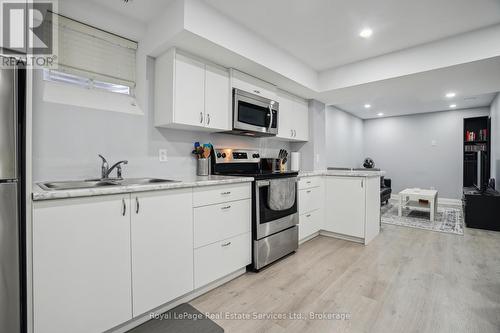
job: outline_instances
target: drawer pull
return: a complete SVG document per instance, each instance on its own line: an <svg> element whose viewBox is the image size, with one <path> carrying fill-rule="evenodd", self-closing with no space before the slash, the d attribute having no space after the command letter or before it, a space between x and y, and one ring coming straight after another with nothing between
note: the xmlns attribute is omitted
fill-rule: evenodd
<svg viewBox="0 0 500 333"><path fill-rule="evenodd" d="M307 218L311 217L311 214L307 214L306 216Z"/></svg>
<svg viewBox="0 0 500 333"><path fill-rule="evenodd" d="M232 242L229 242L221 244L221 247L226 247L232 244L230 243Z"/></svg>
<svg viewBox="0 0 500 333"><path fill-rule="evenodd" d="M227 192L221 192L221 195L228 195L232 193L229 191L225 191Z"/></svg>
<svg viewBox="0 0 500 333"><path fill-rule="evenodd" d="M254 90L253 89L254 93L258 94L262 93L258 90Z"/></svg>
<svg viewBox="0 0 500 333"><path fill-rule="evenodd" d="M231 208L231 205L226 206L222 207L221 206L221 210L227 210Z"/></svg>
<svg viewBox="0 0 500 333"><path fill-rule="evenodd" d="M311 190L307 190L306 193L311 193Z"/></svg>
<svg viewBox="0 0 500 333"><path fill-rule="evenodd" d="M311 184L311 181L307 181L306 184Z"/></svg>

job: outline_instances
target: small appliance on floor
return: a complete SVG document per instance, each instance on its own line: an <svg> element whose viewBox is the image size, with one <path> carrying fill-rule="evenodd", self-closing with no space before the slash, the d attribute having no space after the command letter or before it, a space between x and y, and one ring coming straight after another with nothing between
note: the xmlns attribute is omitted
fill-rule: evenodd
<svg viewBox="0 0 500 333"><path fill-rule="evenodd" d="M266 170L262 168L260 153L254 150L240 149L215 148L212 158L212 174L231 176L249 176L255 179L252 185L252 263L249 268L256 271L295 251L298 247L298 224L299 220L297 206L297 180L298 172L290 171L284 171Z"/></svg>

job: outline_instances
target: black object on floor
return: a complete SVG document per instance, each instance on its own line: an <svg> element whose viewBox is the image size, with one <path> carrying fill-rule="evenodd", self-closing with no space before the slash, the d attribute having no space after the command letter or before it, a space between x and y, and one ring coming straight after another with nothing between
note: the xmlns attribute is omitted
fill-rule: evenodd
<svg viewBox="0 0 500 333"><path fill-rule="evenodd" d="M196 309L187 303L184 303L164 313L129 331L126 333L221 333L225 331L218 325Z"/></svg>

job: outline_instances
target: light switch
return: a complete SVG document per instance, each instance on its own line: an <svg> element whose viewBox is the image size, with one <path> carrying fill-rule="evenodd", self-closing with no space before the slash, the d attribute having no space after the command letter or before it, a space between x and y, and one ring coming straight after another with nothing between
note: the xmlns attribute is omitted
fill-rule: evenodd
<svg viewBox="0 0 500 333"><path fill-rule="evenodd" d="M166 162L168 161L167 154L167 150L165 149L159 149L159 161L162 162Z"/></svg>

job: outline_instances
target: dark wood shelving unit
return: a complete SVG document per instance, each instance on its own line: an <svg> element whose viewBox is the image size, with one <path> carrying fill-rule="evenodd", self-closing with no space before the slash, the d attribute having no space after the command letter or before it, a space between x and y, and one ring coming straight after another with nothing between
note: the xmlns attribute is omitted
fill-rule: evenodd
<svg viewBox="0 0 500 333"><path fill-rule="evenodd" d="M491 145L490 141L491 133L491 124L489 116L480 116L482 117L464 118L463 131L463 187L473 187L474 185L477 173L477 151L485 151L487 155L487 168L485 176L485 179L489 179L490 175L490 153ZM486 138L479 140L467 141L467 132L474 132L479 139L481 129L482 130L486 130Z"/></svg>

